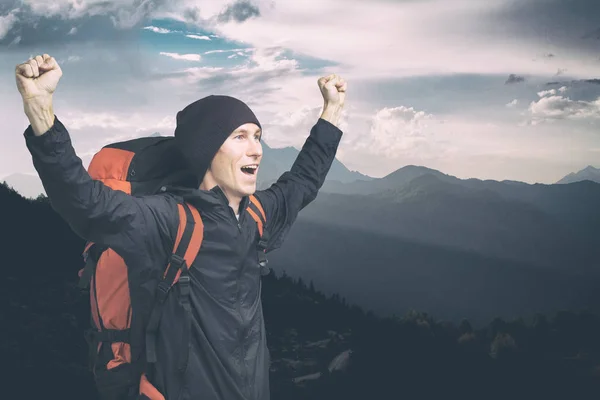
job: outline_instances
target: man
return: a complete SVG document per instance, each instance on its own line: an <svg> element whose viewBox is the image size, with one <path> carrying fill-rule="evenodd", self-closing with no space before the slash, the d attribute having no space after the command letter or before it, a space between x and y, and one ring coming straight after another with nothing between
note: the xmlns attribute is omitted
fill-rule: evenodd
<svg viewBox="0 0 600 400"><path fill-rule="evenodd" d="M204 237L201 250L190 268L191 305L193 318L190 327L183 326L176 300L167 299L159 329L156 367L151 382L165 399L240 400L269 400L269 352L267 347L261 302L261 276L257 261L256 244L259 238L254 221L242 212L248 205L249 195L254 194L264 208L267 224L264 229L270 233L268 252L279 247L301 209L315 199L334 159L342 134L337 126L345 101L346 83L335 74L318 79L318 84L324 100L323 112L311 131L291 170L285 173L269 189L256 191L256 178L262 155L261 126L255 115L243 102L228 96L208 96L189 105L177 114L175 137L183 156L201 183L199 189L191 189L181 196L200 211L204 226ZM53 207L81 238L113 248L126 262L131 273L148 270L168 260L177 233L178 215L176 198L168 192L139 198L109 188L99 181L92 180L74 151L67 130L54 114L52 98L62 72L56 60L44 53L16 67L16 81L30 125L23 133L34 164ZM180 355L171 349L186 333L192 336L183 367Z"/></svg>

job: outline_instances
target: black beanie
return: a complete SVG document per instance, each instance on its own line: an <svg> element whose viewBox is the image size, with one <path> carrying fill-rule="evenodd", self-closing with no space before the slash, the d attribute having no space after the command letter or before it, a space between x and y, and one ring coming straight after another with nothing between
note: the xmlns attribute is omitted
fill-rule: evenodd
<svg viewBox="0 0 600 400"><path fill-rule="evenodd" d="M218 150L232 132L240 126L247 123L253 123L262 128L255 115L245 103L233 97L221 95L210 95L192 103L177 113L176 120L175 141L185 160L198 178L198 182L202 182L205 174Z"/></svg>

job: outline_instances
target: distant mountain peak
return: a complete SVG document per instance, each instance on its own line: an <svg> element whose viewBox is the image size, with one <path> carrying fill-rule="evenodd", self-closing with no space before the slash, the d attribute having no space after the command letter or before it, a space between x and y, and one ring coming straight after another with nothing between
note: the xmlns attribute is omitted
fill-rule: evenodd
<svg viewBox="0 0 600 400"><path fill-rule="evenodd" d="M446 175L441 172L437 170L428 167L416 165L407 165L400 168L390 173L381 179L387 179L391 178L395 176L403 175L407 174L420 175L427 173L435 175Z"/></svg>
<svg viewBox="0 0 600 400"><path fill-rule="evenodd" d="M574 172L570 173L557 182L557 184L565 184L583 181L587 180L595 182L600 183L600 168L596 168L592 165L588 165L588 166L578 172Z"/></svg>

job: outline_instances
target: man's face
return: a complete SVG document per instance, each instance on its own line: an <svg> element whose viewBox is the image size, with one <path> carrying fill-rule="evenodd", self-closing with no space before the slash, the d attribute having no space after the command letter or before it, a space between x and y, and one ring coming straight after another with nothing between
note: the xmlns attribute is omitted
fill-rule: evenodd
<svg viewBox="0 0 600 400"><path fill-rule="evenodd" d="M230 200L234 197L239 198L253 194L256 190L256 184L258 169L262 156L262 146L260 142L261 132L258 126L253 123L247 123L237 128L227 139L223 144L213 159L210 168L207 172L215 183L220 186Z"/></svg>

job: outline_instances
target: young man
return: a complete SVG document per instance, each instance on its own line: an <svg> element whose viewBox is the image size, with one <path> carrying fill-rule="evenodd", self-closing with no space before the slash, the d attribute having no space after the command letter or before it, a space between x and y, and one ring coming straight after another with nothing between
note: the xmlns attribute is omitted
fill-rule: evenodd
<svg viewBox="0 0 600 400"><path fill-rule="evenodd" d="M324 108L291 169L268 189L256 192L256 178L262 156L260 124L254 114L243 102L228 96L208 96L189 105L177 114L175 137L183 155L201 183L199 189L191 189L182 196L199 210L204 226L204 236L201 250L190 268L190 304L193 318L188 328L180 322L181 310L176 300L167 298L159 329L156 367L151 381L165 399L240 400L269 400L269 352L267 347L261 302L261 277L256 248L259 239L256 224L244 211L248 207L249 195L254 194L265 211L267 224L265 228L270 234L268 252L279 247L301 209L315 199L333 162L342 134L337 126L345 100L346 83L335 74L318 79L318 85L324 98ZM52 97L62 73L54 58L46 54L31 59L16 67L16 81L30 125L23 134L34 164L53 207L70 225L75 232L84 239L113 248L127 263L131 274L165 265L172 250L178 227L177 201L168 193L137 198L109 188L99 181L92 180L74 151L67 130L54 115ZM186 333L191 338L184 364L180 355L173 349Z"/></svg>

